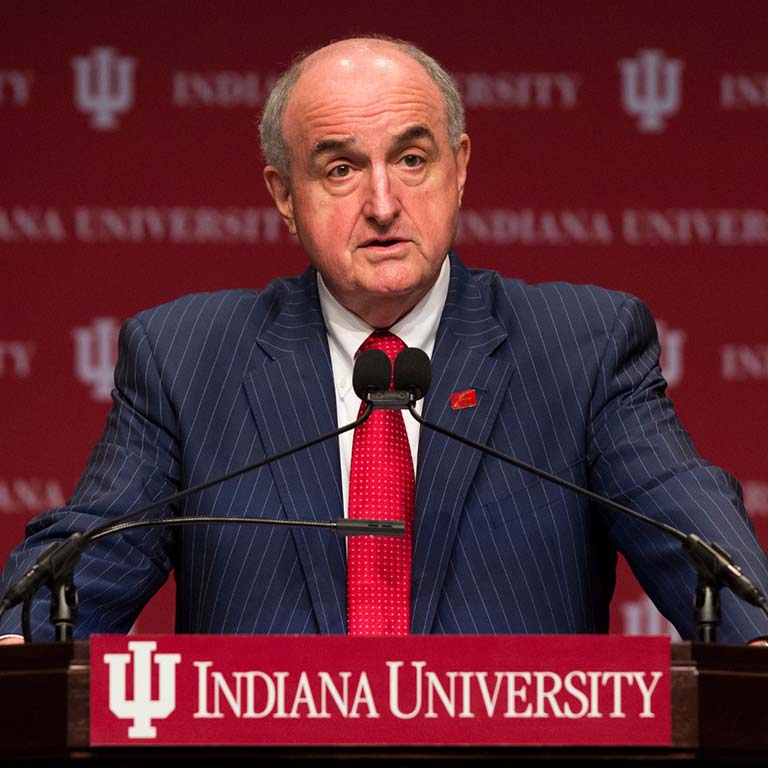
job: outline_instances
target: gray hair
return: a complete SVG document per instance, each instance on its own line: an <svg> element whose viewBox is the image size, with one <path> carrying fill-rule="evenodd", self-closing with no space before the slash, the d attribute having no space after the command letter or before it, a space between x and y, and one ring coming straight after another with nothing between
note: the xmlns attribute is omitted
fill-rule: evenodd
<svg viewBox="0 0 768 768"><path fill-rule="evenodd" d="M267 164L274 166L282 175L287 176L290 168L289 155L283 132L283 121L287 105L293 90L303 70L304 64L308 57L323 47L299 54L275 84L264 106L260 123L261 148ZM461 136L465 128L465 114L461 96L455 80L436 60L412 43L382 35L356 35L344 40L373 40L391 43L402 52L420 64L442 93L445 103L447 132L454 151L458 148Z"/></svg>

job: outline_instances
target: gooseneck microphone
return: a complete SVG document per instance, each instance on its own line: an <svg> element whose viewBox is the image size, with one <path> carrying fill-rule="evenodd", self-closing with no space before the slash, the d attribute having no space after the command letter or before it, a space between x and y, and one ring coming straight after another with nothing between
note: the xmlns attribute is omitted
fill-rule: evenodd
<svg viewBox="0 0 768 768"><path fill-rule="evenodd" d="M419 348L404 348L395 359L394 372L389 358L383 351L374 349L367 350L358 356L353 375L353 388L357 396L370 408L395 409L405 409L424 397L429 388L431 380L431 367L428 356ZM394 386L390 390L390 380Z"/></svg>
<svg viewBox="0 0 768 768"><path fill-rule="evenodd" d="M392 392L398 394L387 399L381 391L375 389L355 391L370 407L404 407L393 403L406 402L411 415L423 426L496 458L525 472L586 497L594 503L616 512L627 515L656 528L680 541L687 557L697 571L699 578L694 604L695 619L700 632L700 640L714 643L720 619L719 589L726 587L746 602L759 608L768 616L768 602L759 588L743 573L723 547L714 542L708 543L695 533L687 534L672 526L645 515L617 502L527 463L433 423L422 417L415 408L415 403L425 395L431 382L431 363L428 356L419 348L406 348L395 359ZM388 387L389 377L381 373L377 379L378 384L386 378ZM388 404L379 405L383 401Z"/></svg>
<svg viewBox="0 0 768 768"><path fill-rule="evenodd" d="M414 401L424 398L431 384L431 363L428 356L423 350L416 348L406 348L400 352L395 361L393 379L395 389L407 391L412 396Z"/></svg>
<svg viewBox="0 0 768 768"><path fill-rule="evenodd" d="M32 567L8 589L0 602L0 617L8 610L20 603L24 603L23 621L25 639L29 641L29 608L32 596L44 585L49 586L52 594L51 620L55 627L57 640L70 640L77 615L77 597L73 582L74 568L85 548L91 543L107 536L141 527L164 526L180 526L200 524L248 524L329 529L341 536L373 535L401 537L405 535L404 521L357 518L342 518L326 521L214 516L166 517L147 520L135 520L158 508L172 504L192 495L338 436L363 424L371 414L374 406L368 405L356 420L333 431L211 480L194 485L83 532L74 533L66 539L54 542L44 550ZM387 356L378 350L371 350L360 356L353 369L353 380L356 392L373 393L389 386L391 365ZM369 356L371 352L380 354L386 363Z"/></svg>
<svg viewBox="0 0 768 768"><path fill-rule="evenodd" d="M357 356L353 370L353 390L362 402L367 402L369 397L373 393L389 389L392 368L390 360L386 353L378 349L368 349Z"/></svg>

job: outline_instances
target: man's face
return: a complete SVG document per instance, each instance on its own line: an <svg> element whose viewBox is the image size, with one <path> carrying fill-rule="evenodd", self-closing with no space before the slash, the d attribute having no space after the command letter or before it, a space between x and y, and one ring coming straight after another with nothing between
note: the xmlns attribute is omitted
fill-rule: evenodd
<svg viewBox="0 0 768 768"><path fill-rule="evenodd" d="M290 178L286 179L268 165L264 177L281 213L333 294L342 304L375 326L388 326L410 310L432 286L454 238L469 154L469 138L463 134L457 152L452 149L446 128L445 105L441 92L419 64L387 43L347 41L319 51L308 59L289 101L282 128L290 151Z"/></svg>

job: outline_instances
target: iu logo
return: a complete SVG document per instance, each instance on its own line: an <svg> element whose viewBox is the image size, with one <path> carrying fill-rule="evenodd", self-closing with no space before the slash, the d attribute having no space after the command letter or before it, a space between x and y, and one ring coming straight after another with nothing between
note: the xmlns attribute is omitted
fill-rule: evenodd
<svg viewBox="0 0 768 768"><path fill-rule="evenodd" d="M647 596L643 595L636 601L625 601L620 604L623 625L622 630L623 634L630 635L669 635L674 641L680 641L681 637L672 624L661 615Z"/></svg>
<svg viewBox="0 0 768 768"><path fill-rule="evenodd" d="M660 320L657 324L659 338L662 350L660 362L663 373L669 385L673 387L682 381L684 370L684 345L686 338L686 334L684 330L670 328L666 323Z"/></svg>
<svg viewBox="0 0 768 768"><path fill-rule="evenodd" d="M110 47L95 47L89 56L74 57L71 62L75 75L75 103L80 110L91 114L90 126L97 130L114 130L118 127L115 115L125 112L131 108L134 98L134 86L133 82L135 58L117 56L115 49Z"/></svg>
<svg viewBox="0 0 768 768"><path fill-rule="evenodd" d="M73 328L72 332L75 348L75 374L78 380L91 387L91 398L97 401L109 400L113 384L113 373L117 358L117 339L119 331L119 322L114 318L94 318L90 326Z"/></svg>
<svg viewBox="0 0 768 768"><path fill-rule="evenodd" d="M620 60L619 65L622 77L622 94L623 106L628 113L638 117L638 128L641 132L658 133L665 129L665 118L679 111L683 60L667 58L661 50L651 49L639 50L637 58Z"/></svg>
<svg viewBox="0 0 768 768"><path fill-rule="evenodd" d="M155 641L130 641L128 647L132 654L111 653L103 655L104 662L109 668L109 710L120 719L132 719L133 723L128 729L128 737L138 739L156 738L156 729L150 722L154 719L166 719L176 708L176 690L175 667L181 660L180 654L154 654L154 662L158 668L158 684L157 697L152 699L152 657L157 645ZM133 698L128 700L126 696L127 668L133 658Z"/></svg>

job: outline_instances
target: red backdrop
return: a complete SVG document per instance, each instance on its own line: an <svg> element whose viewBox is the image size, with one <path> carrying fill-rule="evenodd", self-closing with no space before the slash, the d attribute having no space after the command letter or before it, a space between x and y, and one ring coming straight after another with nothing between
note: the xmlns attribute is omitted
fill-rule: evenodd
<svg viewBox="0 0 768 768"><path fill-rule="evenodd" d="M69 495L104 422L118 322L140 309L190 291L263 285L274 276L303 270L305 258L283 229L262 184L256 122L271 81L297 51L349 33L374 31L411 39L427 49L456 74L465 93L473 150L458 249L466 262L533 281L565 279L627 290L645 299L661 323L665 368L679 412L704 455L741 478L750 510L764 542L768 539L768 475L764 434L768 425L767 210L768 58L764 34L768 13L764 3L500 3L446 4L384 3L361 10L347 4L295 2L286 7L251 3L69 3L64 5L6 0L0 34L0 431L0 557L4 558L31 516ZM630 577L623 572L614 606L614 629L631 633L667 630ZM172 627L172 590L164 590L138 621L141 632Z"/></svg>

